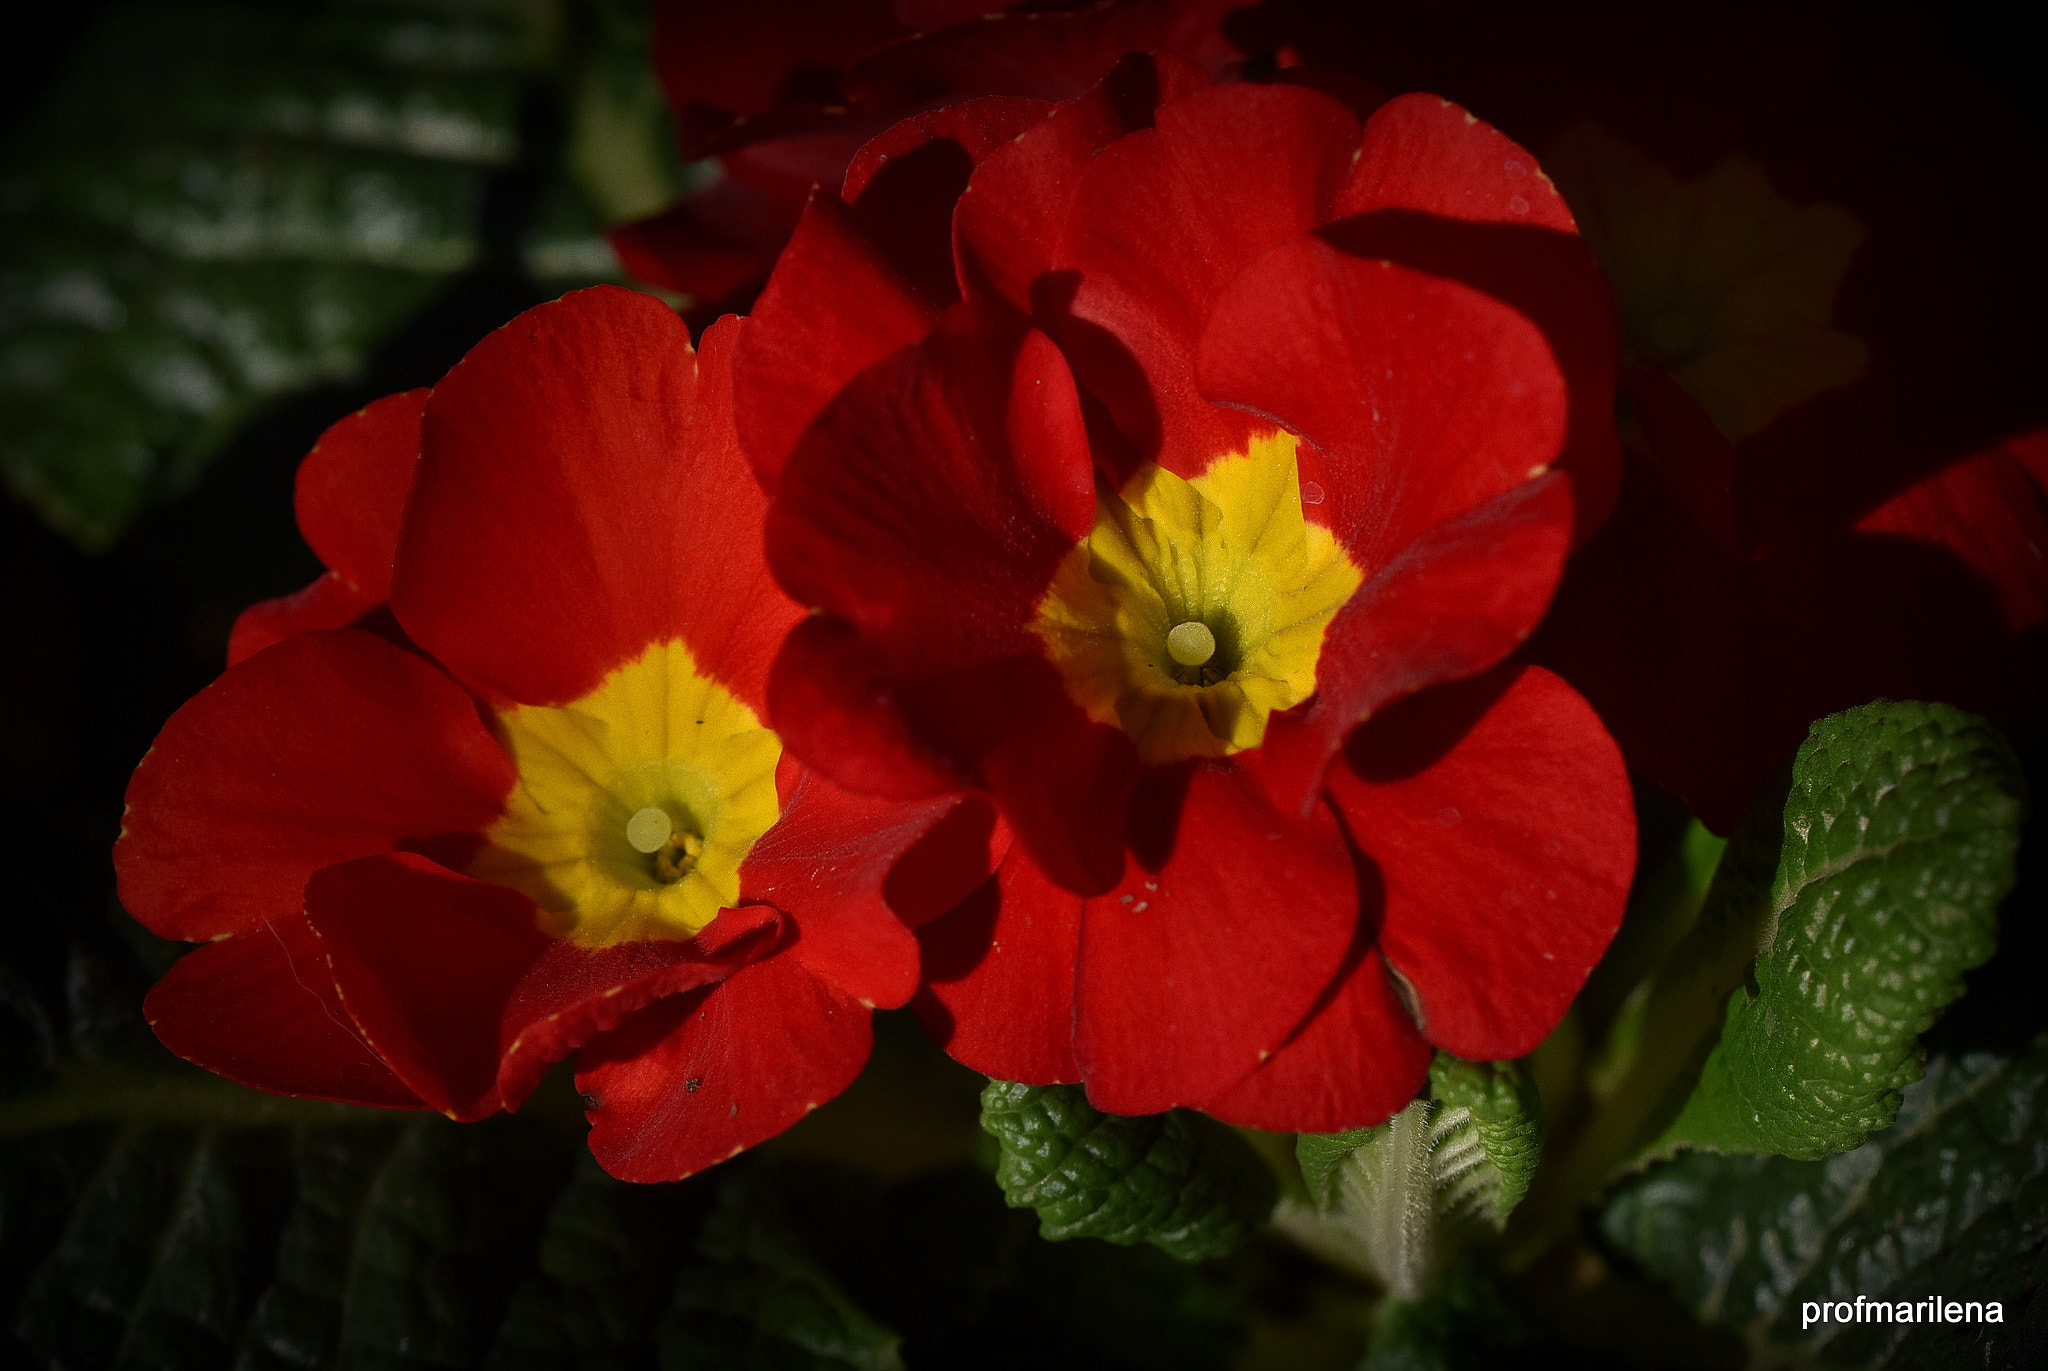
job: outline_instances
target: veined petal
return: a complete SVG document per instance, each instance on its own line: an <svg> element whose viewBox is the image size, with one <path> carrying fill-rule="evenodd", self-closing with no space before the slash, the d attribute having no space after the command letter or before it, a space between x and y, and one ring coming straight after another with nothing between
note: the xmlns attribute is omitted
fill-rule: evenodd
<svg viewBox="0 0 2048 1371"><path fill-rule="evenodd" d="M1488 504L1425 532L1361 589L1330 624L1318 668L1318 693L1309 703L1272 719L1261 754L1244 762L1260 777L1274 803L1290 813L1316 804L1324 771L1352 728L1386 705L1422 688L1475 675L1502 660L1528 636L1549 604L1569 549L1572 526L1570 486L1554 473L1506 491Z"/></svg>
<svg viewBox="0 0 2048 1371"><path fill-rule="evenodd" d="M1330 527L1369 579L1427 530L1545 472L1562 452L1570 403L1562 374L1540 330L1516 310L1466 285L1379 261L1352 258L1314 237L1301 237L1267 252L1235 279L1216 306L1202 339L1201 380L1209 397L1270 418L1305 436L1320 452L1320 470L1303 461L1302 481L1318 485L1322 499L1306 512Z"/></svg>
<svg viewBox="0 0 2048 1371"><path fill-rule="evenodd" d="M1350 964L1299 1031L1250 1074L1199 1106L1205 1111L1229 1123L1271 1131L1331 1132L1381 1123L1414 1098L1426 1076L1434 1050L1415 1025L1390 978L1382 953L1368 944Z"/></svg>
<svg viewBox="0 0 2048 1371"><path fill-rule="evenodd" d="M142 1007L146 1021L172 1052L230 1080L272 1093L391 1108L425 1108L420 1098L398 1078L363 1038L342 1004L323 948L301 914L291 914L249 932L202 945L183 956L150 991Z"/></svg>
<svg viewBox="0 0 2048 1371"><path fill-rule="evenodd" d="M1014 848L995 876L956 909L920 928L924 983L911 1005L929 1033L957 1060L990 1077L1034 1084L1072 1083L1081 1079L1073 1053L1074 966L1083 899L1053 884L1024 853Z"/></svg>
<svg viewBox="0 0 2048 1371"><path fill-rule="evenodd" d="M1336 975L1358 924L1359 887L1351 856L1330 812L1320 809L1305 820L1284 817L1266 805L1251 782L1229 765L1187 764L1150 770L1132 800L1133 867L1118 889L1086 902L1076 968L1075 1056L1096 1106L1119 1114L1143 1114L1204 1101L1250 1072L1289 1037Z"/></svg>
<svg viewBox="0 0 2048 1371"><path fill-rule="evenodd" d="M769 902L791 915L799 932L789 954L842 993L870 1005L896 1008L909 999L918 982L918 953L913 933L887 904L884 885L895 863L961 802L949 796L911 804L851 794L815 773L801 768L784 792L782 819L752 848L740 873L745 898ZM964 897L989 874L989 869L969 859L955 876L954 901Z"/></svg>
<svg viewBox="0 0 2048 1371"><path fill-rule="evenodd" d="M372 600L352 588L336 572L328 571L295 593L255 603L238 615L231 631L227 653L227 665L233 667L267 647L304 631L349 628L383 605L382 598Z"/></svg>
<svg viewBox="0 0 2048 1371"><path fill-rule="evenodd" d="M681 319L651 296L601 286L531 310L481 342L435 389L427 408L423 456L406 518L391 603L401 625L459 677L491 697L526 704L565 704L656 643L682 638L701 668L760 714L765 711L767 668L782 637L802 614L769 580L759 542L766 501L739 452L730 417L731 322L708 330L701 354L693 354Z"/></svg>
<svg viewBox="0 0 2048 1371"><path fill-rule="evenodd" d="M1357 843L1375 859L1384 879L1386 907L1378 942L1389 963L1413 988L1422 1032L1433 1044L1469 1059L1509 1059L1531 1051L1557 1023L1619 926L1635 854L1633 801L1620 753L1584 700L1560 679L1536 667L1503 667L1488 676L1418 695L1356 731L1329 777L1328 792Z"/></svg>
<svg viewBox="0 0 2048 1371"><path fill-rule="evenodd" d="M1103 400L1141 456L1192 479L1219 453L1243 450L1254 428L1241 416L1218 408L1196 389L1196 356L1212 310L1237 272L1261 253L1322 223L1357 147L1358 123L1347 108L1318 92L1285 85L1242 85L1192 93L1158 110L1156 127L1132 133L1103 149L1087 167L1072 201L1055 267L1079 274L1071 302L1072 325L1054 328L1083 383ZM1335 370L1324 361L1310 375L1323 379Z"/></svg>
<svg viewBox="0 0 2048 1371"><path fill-rule="evenodd" d="M414 854L398 853L337 864L316 873L306 888L306 920L318 936L342 1003L373 1050L426 1104L460 1120L482 1118L506 1105L497 1090L502 1046L500 1028L514 990L553 945L532 902L516 891L463 877Z"/></svg>

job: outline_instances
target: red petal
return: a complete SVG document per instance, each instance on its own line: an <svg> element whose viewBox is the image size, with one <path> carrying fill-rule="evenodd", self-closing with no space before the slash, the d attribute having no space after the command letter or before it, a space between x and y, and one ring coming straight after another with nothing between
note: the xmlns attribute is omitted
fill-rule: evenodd
<svg viewBox="0 0 2048 1371"><path fill-rule="evenodd" d="M422 1108L422 1103L363 1041L341 1003L322 947L302 916L294 914L248 933L203 945L182 957L148 994L143 1015L171 1052L236 1082L272 1093L392 1108Z"/></svg>
<svg viewBox="0 0 2048 1371"><path fill-rule="evenodd" d="M717 126L714 111L730 116L756 116L789 102L791 82L809 81L824 88L801 93L819 103L832 103L838 95L831 82L812 75L820 68L831 72L905 31L890 0L785 0L773 5L738 5L685 0L667 0L656 6L652 40L654 69L687 132L694 124L708 130ZM700 155L686 137L684 156Z"/></svg>
<svg viewBox="0 0 2048 1371"><path fill-rule="evenodd" d="M1231 1124L1279 1132L1329 1132L1381 1123L1414 1098L1426 1077L1433 1050L1403 1006L1378 949L1368 946L1301 1030L1253 1072L1199 1107Z"/></svg>
<svg viewBox="0 0 2048 1371"><path fill-rule="evenodd" d="M1111 797L1132 766L1128 741L1089 721L1070 701L1028 624L1055 568L1093 524L1093 466L1075 392L1057 350L1041 334L976 334L973 307L962 305L940 331L859 378L812 430L786 472L771 521L769 555L792 593L827 612L793 637L777 667L776 720L792 752L847 786L911 796L982 780L1023 797L1038 793L1046 775L1062 775L1068 799ZM1050 861L1065 849L1089 852L1078 882L1102 882L1118 841L1083 812L1065 815L1066 835L1019 830ZM852 744L836 735L840 724L853 724ZM1037 780L1024 754L1036 750ZM1034 816L1047 807L1021 800Z"/></svg>
<svg viewBox="0 0 2048 1371"><path fill-rule="evenodd" d="M370 600L353 589L331 570L295 593L253 604L238 616L231 631L226 662L232 667L263 649L303 631L347 628L381 605L383 599Z"/></svg>
<svg viewBox="0 0 2048 1371"><path fill-rule="evenodd" d="M1422 688L1475 675L1500 661L1526 638L1541 618L1562 572L1572 530L1570 487L1554 473L1510 490L1475 511L1440 524L1415 540L1350 600L1329 625L1317 670L1317 693L1309 702L1270 720L1263 748L1249 763L1283 811L1306 813L1316 798L1326 766L1352 728L1387 704Z"/></svg>
<svg viewBox="0 0 2048 1371"><path fill-rule="evenodd" d="M1576 230L1568 210L1531 155L1494 129L1437 97L1417 94L1391 100L1367 121L1360 156L1331 216L1354 216L1323 231L1324 237L1355 257L1380 259L1463 282L1512 306L1539 327L1555 355L1571 394L1569 426L1557 463L1573 476L1578 513L1576 542L1583 543L1610 512L1620 485L1620 451L1612 420L1618 341L1611 292Z"/></svg>
<svg viewBox="0 0 2048 1371"><path fill-rule="evenodd" d="M778 912L762 905L725 910L697 938L626 943L590 951L562 941L551 942L512 991L496 1032L502 1049L497 1078L498 1094L507 1109L516 1109L538 1082L548 1066L658 999L684 993L726 978L740 966L774 953L785 929Z"/></svg>
<svg viewBox="0 0 2048 1371"><path fill-rule="evenodd" d="M502 1049L501 1030L513 993L555 942L539 929L537 908L524 894L456 874L412 853L402 853L337 864L316 873L306 886L306 919L318 935L343 1003L373 1050L430 1106L458 1119L478 1119L505 1106L497 1088Z"/></svg>
<svg viewBox="0 0 2048 1371"><path fill-rule="evenodd" d="M918 982L918 954L914 936L884 901L884 884L895 862L959 802L948 797L909 804L851 794L806 769L785 796L779 821L749 851L740 875L745 899L769 902L793 916L799 934L788 954L837 990L867 1004L895 1008L908 1000ZM987 874L986 869L959 890L962 897Z"/></svg>
<svg viewBox="0 0 2048 1371"><path fill-rule="evenodd" d="M789 208L781 234L771 231L782 207L772 197L722 181L714 189L723 192L712 205L703 204L698 196L684 197L655 215L606 228L605 237L624 269L637 281L691 297L695 301L721 303L741 297L768 277L803 208L804 199ZM766 241L757 241L745 230L762 224Z"/></svg>
<svg viewBox="0 0 2048 1371"><path fill-rule="evenodd" d="M955 793L974 783L951 762L916 737L897 698L902 688L884 655L843 618L820 613L797 625L778 654L771 678L771 719L789 754L815 760L819 770L852 791L905 801Z"/></svg>
<svg viewBox="0 0 2048 1371"><path fill-rule="evenodd" d="M1583 698L1542 668L1520 666L1414 697L1357 730L1329 779L1329 793L1351 833L1383 873L1386 907L1379 946L1416 992L1423 1033L1437 1046L1470 1059L1508 1059L1529 1052L1554 1028L1619 926L1635 858L1634 804L1619 752Z"/></svg>
<svg viewBox="0 0 2048 1371"><path fill-rule="evenodd" d="M913 931L952 911L1000 868L1012 844L1012 832L995 808L981 796L968 795L936 823L896 863L885 882L884 893L890 907Z"/></svg>
<svg viewBox="0 0 2048 1371"><path fill-rule="evenodd" d="M1110 890L1124 874L1124 820L1130 794L1141 773L1135 746L1123 730L1089 720L1065 692L1054 669L1042 660L1009 666L999 679L984 678L980 689L969 688L961 705L1002 710L1006 729L981 755L980 771L1018 839L1053 880L1076 893L1092 895Z"/></svg>
<svg viewBox="0 0 2048 1371"><path fill-rule="evenodd" d="M1855 529L1866 534L1888 534L1947 549L1997 591L2009 631L2017 634L2048 620L2048 505L2044 505L2043 490L2048 483L2048 430L2014 440L1959 462L1908 488L1859 520Z"/></svg>
<svg viewBox="0 0 2048 1371"><path fill-rule="evenodd" d="M516 778L508 760L483 726L472 698L425 660L363 632L320 632L297 635L233 668L173 715L130 781L123 834L114 851L122 901L129 911L162 936L198 940L253 931L301 910L306 879L322 867L444 835L480 832L495 820Z"/></svg>
<svg viewBox="0 0 2048 1371"><path fill-rule="evenodd" d="M1070 312L1078 324L1058 330L1080 378L1104 402L1141 454L1186 476L1195 476L1223 452L1242 449L1254 425L1209 403L1196 387L1196 349L1225 285L1262 252L1321 224L1351 162L1359 132L1350 111L1321 93L1295 87L1243 85L1196 92L1158 110L1156 128L1133 133L1104 148L1084 172L1070 210L1056 266L1080 273ZM1326 360L1304 377L1332 389L1331 376L1351 377Z"/></svg>
<svg viewBox="0 0 2048 1371"><path fill-rule="evenodd" d="M298 468L293 501L299 529L321 562L363 599L373 604L387 601L402 516L420 452L422 416L428 392L420 388L381 399L328 428Z"/></svg>
<svg viewBox="0 0 2048 1371"><path fill-rule="evenodd" d="M1576 225L1564 201L1530 155L1508 137L1455 104L1434 95L1415 93L1395 97L1375 112L1368 123L1359 158L1343 188L1333 217L1391 208L1409 209L1469 221L1532 225L1575 234Z"/></svg>
<svg viewBox="0 0 2048 1371"><path fill-rule="evenodd" d="M1091 529L1094 509L1093 468L1076 392L1057 348L1035 331L1007 337L978 333L972 311L962 305L939 331L849 385L811 433L785 473L769 535L776 573L798 598L844 616L870 634L886 628L885 648L936 662L986 659L997 651L1041 655L1027 625L1060 560ZM941 624L971 631L968 640L932 635Z"/></svg>
<svg viewBox="0 0 2048 1371"><path fill-rule="evenodd" d="M946 302L926 297L899 275L884 251L867 237L844 205L822 193L813 198L754 308L734 365L742 445L763 486L773 491L801 436L844 385L864 370L924 336L936 322Z"/></svg>
<svg viewBox="0 0 2048 1371"><path fill-rule="evenodd" d="M1076 978L1075 1051L1095 1106L1119 1114L1145 1114L1204 1101L1250 1072L1297 1028L1340 967L1359 920L1359 888L1351 856L1331 814L1320 807L1307 821L1284 818L1265 805L1247 779L1230 766L1152 769L1131 802L1135 865L1119 890L1087 902L1082 924Z"/></svg>
<svg viewBox="0 0 2048 1371"><path fill-rule="evenodd" d="M681 637L705 671L760 713L772 654L800 613L769 581L760 545L765 499L739 454L732 430L729 365L734 323L715 326L693 357L684 325L666 306L646 295L602 286L532 309L481 342L434 390L427 409L424 453L407 514L392 607L410 634L461 678L496 695L529 704L573 701L654 643Z"/></svg>
<svg viewBox="0 0 2048 1371"><path fill-rule="evenodd" d="M956 910L920 929L925 984L911 1004L926 1028L954 1059L993 1078L1036 1084L1071 1083L1081 1078L1073 1053L1074 970L1083 899L1052 884L1023 851L1013 848L996 876Z"/></svg>
<svg viewBox="0 0 2048 1371"><path fill-rule="evenodd" d="M1320 448L1315 477L1325 496L1311 513L1329 525L1368 578L1378 573L1423 532L1541 474L1561 452L1569 403L1562 376L1541 332L1516 310L1465 285L1392 265L1350 257L1313 238L1299 238L1270 251L1237 277L1216 307L1202 341L1201 374L1206 394L1286 424Z"/></svg>
<svg viewBox="0 0 2048 1371"><path fill-rule="evenodd" d="M717 986L660 1001L585 1046L578 1056L577 1086L592 1098L590 1147L601 1166L620 1179L646 1183L681 1179L780 1132L851 1084L867 1057L871 1043L870 1011L815 978L790 956L776 956L743 968Z"/></svg>
<svg viewBox="0 0 2048 1371"><path fill-rule="evenodd" d="M991 12L972 21L892 44L853 63L842 76L842 87L854 104L868 108L901 108L930 98L1006 94L1059 102L1083 95L1126 53L1159 50L1208 66L1219 74L1238 65L1242 54L1221 34L1224 15L1243 8L1243 0L1125 0L1115 4L1086 6L1075 12L1041 11L1010 14Z"/></svg>
<svg viewBox="0 0 2048 1371"><path fill-rule="evenodd" d="M963 275L986 284L1026 315L1035 312L1034 284L1048 270L1083 171L1099 150L1127 133L1152 126L1158 106L1211 84L1201 69L1170 55L1133 53L1123 58L1098 86L1062 106L1009 147L992 153L971 179L956 208L955 223Z"/></svg>
<svg viewBox="0 0 2048 1371"><path fill-rule="evenodd" d="M949 302L957 293L952 250L952 225L955 205L977 163L1044 119L1053 106L1038 100L987 98L954 105L907 118L862 147L847 170L841 193L867 237L886 255L894 270L929 302Z"/></svg>

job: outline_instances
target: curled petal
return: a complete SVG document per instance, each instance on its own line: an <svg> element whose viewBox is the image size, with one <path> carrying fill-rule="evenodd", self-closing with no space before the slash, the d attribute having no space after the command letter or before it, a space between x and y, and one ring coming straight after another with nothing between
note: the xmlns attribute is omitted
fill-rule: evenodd
<svg viewBox="0 0 2048 1371"><path fill-rule="evenodd" d="M452 835L480 833L496 819L516 779L509 761L479 719L474 699L426 660L364 632L300 633L232 669L173 715L129 783L123 833L114 851L121 898L128 911L162 936L197 940L250 932L300 912L307 879L322 867Z"/></svg>
<svg viewBox="0 0 2048 1371"><path fill-rule="evenodd" d="M675 1180L702 1170L782 1131L849 1085L869 1056L872 1034L869 1010L812 975L792 957L780 955L748 965L717 985L661 1000L588 1043L579 1053L576 1084L591 1103L589 1145L600 1164L615 1177L640 1182Z"/></svg>
<svg viewBox="0 0 2048 1371"><path fill-rule="evenodd" d="M202 945L181 958L152 989L144 1001L144 1017L170 1051L230 1080L273 1093L392 1108L424 1108L422 1100L398 1078L364 1039L343 1007L321 944L301 915L290 915L250 932Z"/></svg>

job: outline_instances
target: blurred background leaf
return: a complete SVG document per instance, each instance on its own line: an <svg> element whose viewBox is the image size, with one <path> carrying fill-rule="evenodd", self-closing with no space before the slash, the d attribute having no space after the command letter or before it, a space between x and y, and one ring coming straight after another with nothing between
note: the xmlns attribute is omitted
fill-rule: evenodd
<svg viewBox="0 0 2048 1371"><path fill-rule="evenodd" d="M362 380L375 352L464 272L509 271L532 281L537 299L621 274L601 234L603 206L635 208L662 188L667 119L645 64L646 23L618 0L331 0L286 6L243 0L150 0L107 6L0 154L0 467L12 489L54 527L88 551L107 548L151 502L188 488L232 434L268 403L313 386ZM564 160L545 147L562 140L619 151Z"/></svg>
<svg viewBox="0 0 2048 1371"><path fill-rule="evenodd" d="M1793 1351L1829 1366L2008 1369L2041 1365L2048 1346L2048 1035L2019 1057L1980 1053L1930 1060L1924 1078L1906 1088L1896 1121L1856 1150L1816 1161L1694 1152L1625 1182L1603 1211L1600 1228L1611 1243L1671 1286L1700 1318L1742 1334L1760 1363ZM1966 1300L2002 1302L2002 1323L1817 1323L1803 1328L1802 1303L1861 1296L1887 1301Z"/></svg>

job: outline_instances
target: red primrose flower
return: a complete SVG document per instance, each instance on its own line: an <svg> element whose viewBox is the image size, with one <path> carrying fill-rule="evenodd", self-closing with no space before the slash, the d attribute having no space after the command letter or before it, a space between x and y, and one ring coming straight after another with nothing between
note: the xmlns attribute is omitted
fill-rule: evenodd
<svg viewBox="0 0 2048 1371"><path fill-rule="evenodd" d="M962 910L924 925L924 1019L957 1058L991 1075L1034 1082L1083 1080L1097 1105L1131 1115L1187 1104L1259 1128L1325 1130L1378 1121L1413 1096L1433 1046L1480 1059L1527 1053L1555 1024L1616 928L1634 857L1630 794L1616 750L1585 702L1550 673L1503 662L1541 618L1568 549L1604 516L1616 482L1612 306L1561 202L1527 153L1446 101L1408 96L1360 116L1328 95L1290 84L1214 86L1196 66L1167 56L1127 59L1098 89L1056 108L992 98L917 116L862 150L839 197L815 196L735 355L741 443L775 497L767 532L775 575L813 614L795 627L772 672L769 700L792 750L851 789L903 798L989 794L1018 837L995 879Z"/></svg>
<svg viewBox="0 0 2048 1371"><path fill-rule="evenodd" d="M869 1006L903 1004L917 986L918 950L898 911L928 918L986 876L988 828L946 801L903 804L852 796L794 763L764 721L771 656L802 612L770 579L761 549L766 500L739 454L732 426L730 359L741 321L721 321L695 353L676 315L646 296L601 287L528 312L478 345L436 388L384 400L333 428L301 469L301 526L331 571L299 595L252 611L237 628L234 666L171 719L133 778L116 859L123 903L156 933L200 942L147 997L146 1016L171 1049L227 1077L280 1093L478 1117L520 1104L550 1063L576 1051L595 1155L614 1174L639 1181L678 1178L777 1132L847 1085L869 1052Z"/></svg>

